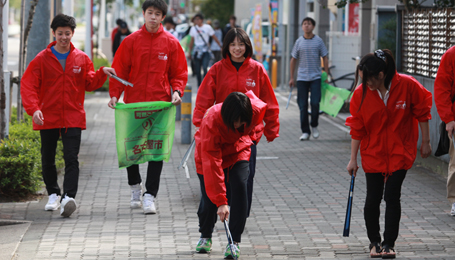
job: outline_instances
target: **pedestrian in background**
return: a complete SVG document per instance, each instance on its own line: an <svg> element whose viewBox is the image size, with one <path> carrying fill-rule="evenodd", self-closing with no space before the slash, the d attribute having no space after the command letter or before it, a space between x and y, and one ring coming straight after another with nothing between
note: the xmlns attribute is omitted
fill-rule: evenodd
<svg viewBox="0 0 455 260"><path fill-rule="evenodd" d="M241 27L237 25L236 22L237 19L235 15L231 15L229 21L228 25L227 23L224 29L223 30L223 37L228 33L230 29L235 28L239 28Z"/></svg>
<svg viewBox="0 0 455 260"><path fill-rule="evenodd" d="M116 35L115 36L113 46L113 54L115 57L115 54L121 43L127 36L131 34L131 33L126 22L122 22L119 26L119 29Z"/></svg>
<svg viewBox="0 0 455 260"><path fill-rule="evenodd" d="M227 96L223 103L219 103L208 109L195 136L196 145L195 156L196 167L201 189L201 198L198 211L200 238L196 247L196 252L203 253L211 251L212 235L218 214L222 223L229 218L230 228L234 245L232 252L228 243L225 252L225 259L239 258L240 252L239 245L246 222L248 205L247 198L247 181L249 173L249 167L250 147L253 143L250 137L250 132L254 130L257 125L262 123L267 105L255 96L251 90L245 94L240 92L233 92ZM229 189L231 196L226 194Z"/></svg>
<svg viewBox="0 0 455 260"><path fill-rule="evenodd" d="M213 38L211 38L210 41L210 48L213 54L214 58L212 61L212 65L213 64L221 60L222 59L221 50L221 49L223 45L219 46L219 45L214 43L213 40ZM220 30L220 25L219 21L215 19L214 21L213 19L213 24L214 34L219 40L221 43L223 40L223 33L221 29Z"/></svg>
<svg viewBox="0 0 455 260"><path fill-rule="evenodd" d="M358 78L362 78L362 84L355 89L350 104L350 110L351 116L347 118L346 123L351 129L351 158L347 166L348 173L355 176L358 170L357 161L357 154L360 148L362 166L365 173L367 189L364 211L364 215L367 232L370 243L370 257L395 258L396 254L394 247L398 236L401 213L401 187L407 172L412 166L415 160L417 151L417 141L419 137L418 123L421 127L422 139L420 151L422 158L428 157L431 153L429 130L429 121L431 117L432 95L416 80L410 76L397 73L395 63L392 54L389 50L379 50L364 56L357 67L355 81L358 82ZM381 239L379 219L380 215L380 206L383 195L386 203L385 220L383 240Z"/></svg>
<svg viewBox="0 0 455 260"><path fill-rule="evenodd" d="M202 14L197 14L193 17L192 21L194 25L190 30L190 35L192 38L190 44L190 49L192 54L191 59L194 60L195 65L194 67L197 79L198 86L200 86L203 78L207 73L209 63L210 59L209 46L209 38L212 37L215 41L221 48L221 44L215 34L214 30L210 25L204 24L204 18ZM201 77L201 68L205 74Z"/></svg>
<svg viewBox="0 0 455 260"><path fill-rule="evenodd" d="M309 140L311 132L314 139L319 137L318 125L319 113L319 105L321 98L321 57L323 60L324 71L328 72L328 63L327 50L321 38L313 33L316 23L314 19L307 17L303 19L301 26L305 34L297 39L291 54L290 69L290 79L289 83L290 87L297 86L297 99L300 111L300 122L302 134L300 138L300 141ZM310 91L311 93L310 99L311 109L311 131L308 116L308 97ZM294 74L297 62L298 62L297 85L294 80Z"/></svg>
<svg viewBox="0 0 455 260"><path fill-rule="evenodd" d="M455 132L455 109L454 105L455 93L454 77L455 69L455 48L451 47L442 57L438 70L434 85L434 93L435 103L439 115L442 121L446 122L446 129L450 138L449 153L450 159L449 163L447 183L446 185L447 189L447 198L452 205L450 214L455 217L455 152L452 139Z"/></svg>
<svg viewBox="0 0 455 260"><path fill-rule="evenodd" d="M251 155L249 159L250 165L250 171L248 181L248 217L249 215L251 206L256 162L256 146L264 133L269 143L279 136L279 106L277 100L266 71L260 63L252 59L252 45L249 38L243 29L235 28L228 32L224 39L222 53L224 59L212 66L207 76L202 83L198 92L193 117L193 124L197 127L199 127L206 112L213 104L222 103L231 92L238 91L245 93L250 90L254 92L257 97L267 104L267 109L264 118L265 126L261 121L251 133L251 137L253 144L251 147Z"/></svg>
<svg viewBox="0 0 455 260"><path fill-rule="evenodd" d="M117 33L120 28L120 26L124 21L121 19L117 19L116 22L117 27L114 28L111 33L111 44L113 54L114 52L114 47L113 49L115 37Z"/></svg>
<svg viewBox="0 0 455 260"><path fill-rule="evenodd" d="M161 23L164 19L168 8L167 4L162 0L146 0L142 6L145 25L139 30L133 33L123 41L118 50L112 66L119 77L133 83L134 87L126 86L111 77L109 84L109 91L111 98L108 104L109 108L114 108L120 97L124 92L124 102L129 103L159 101L171 102L175 105L179 105L186 85L188 76L186 58L178 40L170 34L165 32ZM142 205L144 214L156 214L155 200L157 196L163 164L163 161L149 161L147 171L147 177L145 185L146 190L142 196L141 176L139 170L139 165L127 166L128 180L131 190L131 208L138 208Z"/></svg>
<svg viewBox="0 0 455 260"><path fill-rule="evenodd" d="M176 24L174 21L173 17L166 17L164 20L164 27L165 31L169 32L170 33L175 37L178 39L178 33L176 30L175 32Z"/></svg>
<svg viewBox="0 0 455 260"><path fill-rule="evenodd" d="M60 215L67 218L76 210L77 206L75 199L78 187L79 171L78 155L80 150L81 132L86 129L86 120L84 107L85 91L92 91L101 87L110 73L116 74L114 70L103 66L95 72L92 62L85 53L75 48L71 42L76 26L76 21L73 17L58 13L51 22L52 33L56 40L48 45L46 49L42 51L31 61L22 78L20 92L25 110L33 119L33 130L40 130L41 144L41 151L42 173L47 192L49 196L44 210L53 211L60 207ZM62 138L65 167L65 173L63 185L63 197L57 181L57 172L55 161L57 142L60 137Z"/></svg>

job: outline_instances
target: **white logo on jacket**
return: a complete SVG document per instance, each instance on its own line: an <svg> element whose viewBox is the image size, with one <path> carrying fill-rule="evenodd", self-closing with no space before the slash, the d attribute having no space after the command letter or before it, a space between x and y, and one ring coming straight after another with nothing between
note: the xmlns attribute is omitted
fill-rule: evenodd
<svg viewBox="0 0 455 260"><path fill-rule="evenodd" d="M158 59L161 60L166 60L164 61L168 60L167 54L163 53L159 53L158 55Z"/></svg>
<svg viewBox="0 0 455 260"><path fill-rule="evenodd" d="M73 66L73 73L77 74L81 72L81 67L79 66Z"/></svg>
<svg viewBox="0 0 455 260"><path fill-rule="evenodd" d="M246 80L246 85L249 87L255 87L256 84L255 81L249 78Z"/></svg>
<svg viewBox="0 0 455 260"><path fill-rule="evenodd" d="M396 104L396 109L405 109L406 107L406 101L397 101Z"/></svg>

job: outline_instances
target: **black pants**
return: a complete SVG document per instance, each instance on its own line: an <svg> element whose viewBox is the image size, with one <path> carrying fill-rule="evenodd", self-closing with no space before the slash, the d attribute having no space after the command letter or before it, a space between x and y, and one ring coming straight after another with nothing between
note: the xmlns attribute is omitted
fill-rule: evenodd
<svg viewBox="0 0 455 260"><path fill-rule="evenodd" d="M383 195L386 203L384 239L382 243L394 247L399 231L399 226L401 215L401 204L400 200L401 196L401 188L407 172L407 170L400 170L392 173L388 178L385 184L384 182L384 176L380 173L365 173L366 177L367 193L364 210L364 215L368 237L371 243L376 242L381 242L380 227L379 221L380 213L380 206Z"/></svg>
<svg viewBox="0 0 455 260"><path fill-rule="evenodd" d="M229 224L232 237L235 242L241 242L241 238L246 222L248 206L247 195L247 182L249 174L249 161L239 161L229 170L225 169L225 184L229 177L229 187L231 191L230 204ZM217 211L218 207L213 203L211 202L206 193L204 179L203 175L198 174L201 190L201 198L198 211L199 223L199 230L202 238L212 238L213 229L217 220Z"/></svg>
<svg viewBox="0 0 455 260"><path fill-rule="evenodd" d="M254 142L254 143L251 147L251 154L249 164L249 175L247 183L248 204L247 218L248 216L249 218L252 202L253 187L254 181L255 171L256 165L257 149L256 142Z"/></svg>
<svg viewBox="0 0 455 260"><path fill-rule="evenodd" d="M55 193L61 196L61 192L57 182L57 171L55 163L56 150L59 137L62 137L65 166L65 173L63 185L63 194L75 199L78 187L79 167L78 156L80 148L81 138L81 128L69 128L67 129L54 129L40 130L41 142L42 175L49 195Z"/></svg>
<svg viewBox="0 0 455 260"><path fill-rule="evenodd" d="M160 177L162 170L163 165L163 161L148 161L147 176L146 183L145 185L146 189L145 193L151 194L156 198L159 187ZM141 176L139 172L139 165L134 165L127 167L128 179L128 185L134 185L138 184L142 182Z"/></svg>

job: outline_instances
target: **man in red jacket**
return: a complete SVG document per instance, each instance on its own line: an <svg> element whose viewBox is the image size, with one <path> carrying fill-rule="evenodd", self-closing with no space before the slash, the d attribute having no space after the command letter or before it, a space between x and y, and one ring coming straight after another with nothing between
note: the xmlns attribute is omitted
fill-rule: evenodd
<svg viewBox="0 0 455 260"><path fill-rule="evenodd" d="M107 106L114 108L122 93L124 93L124 103L159 101L167 101L177 105L181 104L181 99L188 77L187 65L185 55L177 39L172 35L164 30L161 24L165 17L168 8L164 0L146 0L142 6L145 25L139 30L125 38L116 53L113 66L118 76L132 83L134 87L126 86L113 79L109 80L111 99ZM146 185L146 190L143 196L143 208L144 214L156 214L156 208L154 203L159 187L160 177L164 161L150 161L148 165ZM128 182L131 188L131 208L137 208L141 206L142 181L139 171L139 165L127 166Z"/></svg>
<svg viewBox="0 0 455 260"><path fill-rule="evenodd" d="M442 121L446 122L446 129L451 140L453 135L455 133L455 109L453 100L455 95L454 75L455 71L454 67L455 63L455 48L451 47L442 57L434 85L434 98L438 113ZM449 150L450 161L449 164L447 184L447 197L452 206L451 211L451 215L455 217L455 153L452 141Z"/></svg>
<svg viewBox="0 0 455 260"><path fill-rule="evenodd" d="M52 32L57 41L49 44L47 48L39 53L30 63L21 80L21 94L26 112L33 117L33 129L40 131L41 140L42 170L43 177L49 197L45 210L56 210L61 206L61 215L68 218L75 210L77 206L74 199L77 193L79 170L78 157L81 139L81 130L86 130L86 120L84 108L85 91L92 91L102 86L106 79L106 75L116 72L111 68L101 67L98 71L94 71L93 63L85 53L75 48L71 42L76 24L75 18L62 14L58 14L51 23ZM55 165L55 158L57 142L61 135L63 144L65 165L65 176L63 186L63 197L61 200L61 192L57 182L57 173Z"/></svg>

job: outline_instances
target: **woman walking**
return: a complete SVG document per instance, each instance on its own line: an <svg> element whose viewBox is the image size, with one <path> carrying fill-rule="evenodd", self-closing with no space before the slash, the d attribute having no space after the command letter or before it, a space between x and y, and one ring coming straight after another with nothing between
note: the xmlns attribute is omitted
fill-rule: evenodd
<svg viewBox="0 0 455 260"><path fill-rule="evenodd" d="M199 127L206 110L215 104L223 102L230 93L236 91L244 93L251 90L260 99L267 104L267 109L264 116L265 128L263 123L258 124L252 133L252 140L254 144L251 147L251 157L249 160L250 173L248 179L248 217L250 212L252 200L253 184L255 172L256 158L256 146L264 133L269 143L279 136L279 106L269 79L263 65L251 58L253 53L252 46L248 36L244 30L239 28L233 28L225 35L222 47L222 53L223 59L213 65L199 88L193 115L193 124L197 127Z"/></svg>
<svg viewBox="0 0 455 260"><path fill-rule="evenodd" d="M415 160L417 151L417 141L419 137L418 123L422 134L422 141L420 150L422 158L428 157L431 153L428 121L431 117L432 95L416 80L410 76L397 73L395 63L390 50L378 50L363 57L356 70L356 83L359 77L362 79L362 84L356 88L351 99L350 108L351 116L347 118L346 125L351 127L351 158L347 166L348 173L356 175L359 166L357 164L357 155L360 148L362 166L366 177L367 192L364 210L364 216L368 237L370 241L370 258L396 258L394 247L398 236L401 213L401 187L406 175L407 170L411 168ZM381 240L379 221L380 211L380 205L383 195L386 203L384 235Z"/></svg>

